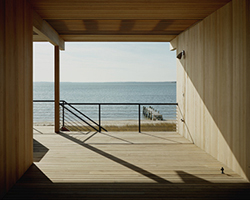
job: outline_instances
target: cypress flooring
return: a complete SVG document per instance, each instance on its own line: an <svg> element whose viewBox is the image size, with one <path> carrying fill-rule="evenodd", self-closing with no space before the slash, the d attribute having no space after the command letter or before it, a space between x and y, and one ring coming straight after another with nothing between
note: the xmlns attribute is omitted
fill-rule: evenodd
<svg viewBox="0 0 250 200"><path fill-rule="evenodd" d="M192 143L174 132L149 132L145 133L129 132L86 133L66 132L59 134L53 133L53 127L34 127L34 163L3 199L108 199L223 199L250 199L250 184L233 171L200 149ZM225 174L221 174L221 166L225 169Z"/></svg>

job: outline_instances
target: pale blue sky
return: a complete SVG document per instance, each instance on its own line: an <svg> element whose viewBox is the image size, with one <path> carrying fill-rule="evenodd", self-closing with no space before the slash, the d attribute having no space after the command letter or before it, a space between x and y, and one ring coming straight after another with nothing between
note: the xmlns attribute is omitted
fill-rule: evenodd
<svg viewBox="0 0 250 200"><path fill-rule="evenodd" d="M151 43L139 42L141 43L129 42L86 42L76 43L68 42L66 45L66 50L60 52L60 82L117 82L134 81L141 82L176 81L176 53L169 50L169 43L161 43L157 42ZM50 43L34 43L34 54L33 58L34 66L34 70L33 81L46 81L53 82L54 78L54 47Z"/></svg>

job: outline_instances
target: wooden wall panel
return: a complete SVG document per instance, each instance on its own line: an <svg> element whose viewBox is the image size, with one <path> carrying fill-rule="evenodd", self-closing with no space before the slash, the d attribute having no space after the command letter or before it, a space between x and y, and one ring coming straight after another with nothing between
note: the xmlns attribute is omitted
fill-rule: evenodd
<svg viewBox="0 0 250 200"><path fill-rule="evenodd" d="M0 198L2 197L5 192L5 188L3 187L5 184L5 138L5 134L3 134L5 131L5 106L5 101L4 97L5 91L5 78L4 73L5 75L5 70L4 65L5 67L4 56L4 42L5 40L4 31L0 31ZM5 23L4 20L4 3L6 3L2 0L0 0L0 30L4 30Z"/></svg>
<svg viewBox="0 0 250 200"><path fill-rule="evenodd" d="M25 169L27 169L33 161L33 39L31 43L31 38L33 38L33 21L32 19L33 15L33 11L31 6L26 0L24 10L24 19L26 19L24 23L24 48L26 52L24 56L24 62L27 67L24 68L24 89L25 87L24 95L25 117L26 117L25 124L25 133L24 137L25 145L24 149L25 155L25 160L24 165Z"/></svg>
<svg viewBox="0 0 250 200"><path fill-rule="evenodd" d="M246 67L246 57L245 53L246 48L245 44L246 40L246 29L244 16L246 13L242 8L244 5L245 1L241 1L237 2L232 2L233 8L232 12L234 17L232 22L233 26L233 37L236 38L233 42L233 55L232 53L233 61L233 98L234 101L233 106L233 133L238 133L234 135L233 134L232 150L234 154L233 164L233 168L235 171L240 164L238 160L244 163L243 170L246 169L244 158L242 156L246 154L245 152L245 143L243 142L240 144L242 148L239 148L239 141L244 141L244 137L246 130L245 131L246 125L245 123L246 117L245 113L246 109Z"/></svg>
<svg viewBox="0 0 250 200"><path fill-rule="evenodd" d="M25 171L24 168L24 153L25 140L20 138L25 135L23 135L22 131L24 131L24 125L22 118L25 113L25 108L24 104L25 100L26 99L21 96L24 96L24 79L25 81L24 72L24 64L25 66L24 57L25 51L23 51L24 43L24 31L20 32L22 33L16 35L16 46L17 58L16 73L18 77L17 78L17 88L18 92L16 92L17 97L19 102L18 107L17 125L16 127L18 130L17 141L18 139L17 162L17 166L19 166L19 169L16 176L20 177L22 172ZM24 12L24 5L22 1L17 1L16 3L16 7L18 8L15 13L15 17L18 23L16 26L17 31L18 30L23 30L23 26L25 21L23 16Z"/></svg>
<svg viewBox="0 0 250 200"><path fill-rule="evenodd" d="M0 196L3 196L5 192L9 190L12 185L19 179L32 163L33 145L32 134L32 86L33 82L32 75L32 37L33 33L32 26L32 10L29 4L24 0L1 0L0 24L1 28L0 39L0 71L1 69L0 78L0 135L0 158L1 162L0 174L1 178L0 185Z"/></svg>
<svg viewBox="0 0 250 200"><path fill-rule="evenodd" d="M246 31L247 35L245 36L249 39L246 42L246 55L248 55L246 59L247 59L246 62L248 66L250 65L250 38L250 25L249 27L250 21L250 3L248 0L246 3L246 24L249 24L245 27L247 28ZM250 158L250 133L250 126L247 126L246 129L246 130L248 134L246 136L246 144L247 146L246 153L247 151L246 156L248 158ZM250 159L247 159L246 162L246 166L248 166L247 177L250 177L250 168L249 170L250 163ZM247 84L247 89L246 87L247 93L247 99L250 99L250 84ZM248 67L247 66L246 73L247 79L249 79L250 75L250 67ZM249 113L250 113L250 104L248 103L247 102L247 107L246 112ZM247 116L246 123L248 125L250 124L250 118L248 117Z"/></svg>
<svg viewBox="0 0 250 200"><path fill-rule="evenodd" d="M195 144L240 174L242 177L250 179L249 135L248 120L247 112L250 111L250 98L249 91L250 87L249 52L249 2L245 0L240 1L234 0L225 6L209 16L202 21L181 34L174 40L177 41L177 53L185 49L186 57L177 61L177 101L179 104L179 109L183 116L184 124L179 118L179 133L189 139L193 138Z"/></svg>
<svg viewBox="0 0 250 200"><path fill-rule="evenodd" d="M6 72L5 75L6 79L5 81L6 87L5 91L6 105L5 103L6 111L6 132L5 130L6 138L6 185L7 189L14 184L17 177L16 169L17 167L17 156L18 148L17 150L18 135L17 128L19 121L18 121L16 112L18 108L17 89L17 82L14 80L17 80L17 76L15 62L15 58L17 58L16 51L13 49L16 48L15 43L16 40L15 35L16 30L15 28L16 24L12 22L16 19L14 18L15 8L14 1L5 1L5 11L8 16L5 16L5 68Z"/></svg>

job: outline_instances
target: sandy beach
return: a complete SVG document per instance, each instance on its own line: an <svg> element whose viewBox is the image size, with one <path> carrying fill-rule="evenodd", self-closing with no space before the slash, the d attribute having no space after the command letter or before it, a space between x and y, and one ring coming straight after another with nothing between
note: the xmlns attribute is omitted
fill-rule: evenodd
<svg viewBox="0 0 250 200"><path fill-rule="evenodd" d="M138 125L138 120L112 120L108 121L101 121L101 125L104 126L119 126L134 125ZM157 125L167 123L176 123L176 121L174 120L162 120L164 121L156 120L157 121L149 120L141 120L141 125L146 125L151 124ZM43 121L41 122L33 122L33 125L36 126L54 126L54 122L50 121ZM98 124L98 121L95 122Z"/></svg>

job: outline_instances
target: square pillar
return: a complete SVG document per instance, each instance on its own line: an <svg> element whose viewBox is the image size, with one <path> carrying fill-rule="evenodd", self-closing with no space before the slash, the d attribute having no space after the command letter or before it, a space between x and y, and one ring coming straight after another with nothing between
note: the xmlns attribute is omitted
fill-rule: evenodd
<svg viewBox="0 0 250 200"><path fill-rule="evenodd" d="M31 165L33 161L33 92L33 67L32 63L33 22L33 11L27 0L0 0L0 200Z"/></svg>

